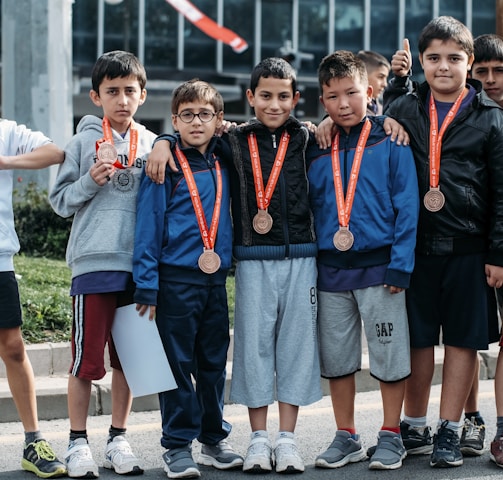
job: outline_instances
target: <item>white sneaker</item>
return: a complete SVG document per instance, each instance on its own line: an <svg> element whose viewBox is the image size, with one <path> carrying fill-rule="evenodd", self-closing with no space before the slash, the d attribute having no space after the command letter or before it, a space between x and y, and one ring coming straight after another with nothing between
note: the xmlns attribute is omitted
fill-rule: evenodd
<svg viewBox="0 0 503 480"><path fill-rule="evenodd" d="M103 464L104 468L110 469L114 470L116 474L128 474L139 475L143 473L143 469L141 468L138 460L132 452L129 442L122 436L120 435L115 437L112 441L107 444L105 455L105 459Z"/></svg>
<svg viewBox="0 0 503 480"><path fill-rule="evenodd" d="M277 473L290 473L303 472L305 468L303 460L300 455L295 441L293 438L281 437L276 441L276 445L274 449L275 461L275 468Z"/></svg>
<svg viewBox="0 0 503 480"><path fill-rule="evenodd" d="M272 448L268 438L266 437L257 436L251 440L243 465L243 471L246 472L258 473L263 472L268 472L272 471Z"/></svg>
<svg viewBox="0 0 503 480"><path fill-rule="evenodd" d="M69 478L98 478L99 474L98 470L98 466L93 459L91 451L87 441L85 438L78 438L70 443L64 459L66 464Z"/></svg>

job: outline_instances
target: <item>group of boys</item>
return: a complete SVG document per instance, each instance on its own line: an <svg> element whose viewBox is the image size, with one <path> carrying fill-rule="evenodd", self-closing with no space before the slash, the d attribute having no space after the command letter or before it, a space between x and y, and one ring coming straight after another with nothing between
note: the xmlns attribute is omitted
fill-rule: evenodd
<svg viewBox="0 0 503 480"><path fill-rule="evenodd" d="M337 430L331 445L314 460L317 467L335 468L370 457L370 469L398 469L408 453L431 453L431 467L462 465L458 431L464 406L475 375L477 352L491 342L491 311L489 289L503 285L503 117L498 104L503 97L497 81L503 58L478 58L471 75L484 83L465 80L475 60L471 32L451 16L433 19L421 32L418 47L426 82L409 87L412 62L407 42L390 63L395 77L385 96L385 113L402 124L410 139L410 147L392 139L372 103L374 97L364 57L340 50L324 58L318 68L321 102L328 115L324 126L335 133L320 147L311 132L291 114L299 98L293 67L279 57L263 60L253 70L247 96L256 118L217 137L225 111L221 95L210 85L197 79L181 84L173 93L172 121L176 134L159 136L145 165L155 135L132 119L146 97L144 68L132 54L117 51L102 55L93 69L91 101L103 110L103 118L84 116L68 146L49 199L57 214L74 217L66 258L72 270L71 294L73 299L72 360L68 386L70 438L63 465L38 431L36 408L24 413L21 400L17 403L27 433L23 467L42 477L97 478L99 473L88 443L86 424L91 382L105 375L103 352L108 342L112 372L112 418L103 465L121 475L144 473L126 438L126 426L132 398L110 334L116 308L136 302L138 313L156 321L178 388L159 394L165 469L169 478L196 478L201 474L197 464L249 472L303 472L305 467L294 437L299 407L321 399L320 376L328 378ZM236 260L235 340L230 400L247 406L252 436L244 459L226 442L232 426L222 418L229 326L225 282L233 255ZM383 423L375 446L364 452L354 420L355 374L361 367L361 327L363 323L369 347L371 375L379 380L383 404ZM438 431L432 437L426 418L433 366L433 350L441 333L445 353ZM62 161L61 151L44 152L48 139L34 137L7 153L33 152L1 168L41 167ZM0 352L8 368L22 368L13 360L3 336L8 332L29 373L19 330L21 319L18 300L0 333ZM503 380L496 376L497 431L490 458L503 467ZM272 445L267 428L268 406L278 399L279 429ZM11 297L18 298L11 258L19 246L13 245L3 272ZM203 445L196 464L191 446L195 438Z"/></svg>

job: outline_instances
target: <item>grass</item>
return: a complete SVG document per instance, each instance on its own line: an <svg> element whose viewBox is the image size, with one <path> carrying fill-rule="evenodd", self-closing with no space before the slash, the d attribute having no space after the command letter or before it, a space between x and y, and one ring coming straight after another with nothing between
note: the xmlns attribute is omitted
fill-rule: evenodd
<svg viewBox="0 0 503 480"><path fill-rule="evenodd" d="M71 273L64 260L58 260L18 255L14 259L15 269L18 279L23 315L23 337L27 343L61 342L70 341L72 316L70 292ZM228 276L227 285L230 323L232 327L234 314L234 276Z"/></svg>

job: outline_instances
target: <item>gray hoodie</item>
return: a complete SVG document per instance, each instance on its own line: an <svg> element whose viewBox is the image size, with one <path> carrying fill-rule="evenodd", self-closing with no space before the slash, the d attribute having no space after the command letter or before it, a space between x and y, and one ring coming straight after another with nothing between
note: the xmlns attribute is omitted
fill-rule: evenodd
<svg viewBox="0 0 503 480"><path fill-rule="evenodd" d="M114 174L106 185L100 186L92 179L89 170L97 160L96 149L96 141L103 138L102 119L89 115L82 118L77 127L77 132L65 149L65 161L60 165L55 184L49 196L50 202L56 213L63 217L74 217L65 259L72 270L72 278L86 273L102 271L132 271L132 260L136 215L136 198L145 161L142 157L150 151L156 135L136 122L135 127L138 131L137 157L129 169L116 169ZM113 130L113 140L121 163L127 166L129 150L129 130L123 139L117 132Z"/></svg>

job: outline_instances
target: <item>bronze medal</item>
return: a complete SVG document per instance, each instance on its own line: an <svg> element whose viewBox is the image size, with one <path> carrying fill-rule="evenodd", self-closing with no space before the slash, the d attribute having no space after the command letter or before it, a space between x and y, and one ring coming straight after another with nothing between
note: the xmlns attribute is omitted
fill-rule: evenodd
<svg viewBox="0 0 503 480"><path fill-rule="evenodd" d="M264 234L268 233L271 229L273 224L273 218L268 214L267 210L258 210L257 214L253 217L253 227L255 231L259 234Z"/></svg>
<svg viewBox="0 0 503 480"><path fill-rule="evenodd" d="M353 245L354 241L354 237L347 227L341 227L334 235L333 239L333 243L336 249L340 251L346 251L350 249Z"/></svg>
<svg viewBox="0 0 503 480"><path fill-rule="evenodd" d="M114 145L108 142L104 142L99 145L97 153L98 159L104 162L109 163L114 163L117 158L118 154L116 149Z"/></svg>
<svg viewBox="0 0 503 480"><path fill-rule="evenodd" d="M200 256L198 260L198 265L201 271L208 274L212 274L218 271L221 265L221 261L219 255L212 249L205 249L203 253Z"/></svg>
<svg viewBox="0 0 503 480"><path fill-rule="evenodd" d="M425 194L424 199L424 205L426 209L432 212L436 212L442 209L445 203L445 197L441 191L440 193L439 187L430 187L430 190Z"/></svg>

